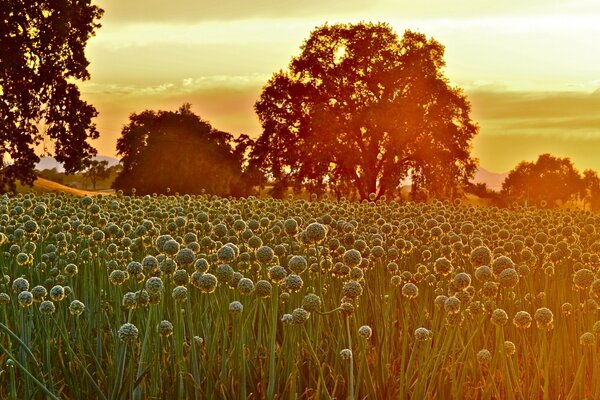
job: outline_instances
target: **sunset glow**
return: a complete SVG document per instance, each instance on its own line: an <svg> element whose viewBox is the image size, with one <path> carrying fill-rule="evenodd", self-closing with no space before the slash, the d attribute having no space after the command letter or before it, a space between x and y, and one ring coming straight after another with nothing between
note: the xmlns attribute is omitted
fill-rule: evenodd
<svg viewBox="0 0 600 400"><path fill-rule="evenodd" d="M544 152L571 158L577 167L600 169L600 159L594 155L600 143L600 88L598 37L600 33L600 5L593 1L506 1L500 5L492 1L428 1L425 5L403 1L327 1L289 2L264 0L256 2L228 1L224 2L183 0L177 2L101 0L96 3L105 9L101 28L87 46L92 79L80 85L85 98L97 107L100 113L97 122L101 137L94 143L100 154L114 156L116 140L130 113L150 109L175 109L186 101L192 103L192 109L217 128L236 135L244 133L256 138L261 132L253 107L262 87L273 73L284 68L314 27L329 22L385 21L400 34L406 29L416 30L436 39L446 47L446 74L453 84L463 87L473 107L473 118L482 128L474 143L473 152L483 168L498 172L506 172L522 159L532 159Z"/></svg>

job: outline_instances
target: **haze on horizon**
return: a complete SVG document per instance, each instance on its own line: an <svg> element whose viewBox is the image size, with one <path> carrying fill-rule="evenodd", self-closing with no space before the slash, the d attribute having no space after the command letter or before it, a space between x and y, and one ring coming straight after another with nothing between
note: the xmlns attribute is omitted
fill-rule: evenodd
<svg viewBox="0 0 600 400"><path fill-rule="evenodd" d="M89 41L87 51L92 79L80 84L84 99L95 105L101 114L96 120L101 137L93 143L101 155L114 156L116 141L130 113L151 109L173 110L188 101L194 111L217 128L236 135L244 133L256 138L261 132L253 107L262 87L274 72L285 68L314 28L325 23L372 21L388 22L400 36L405 29L417 30L441 42L446 48L446 75L452 83L464 89L473 107L472 116L480 125L480 132L474 141L473 152L485 169L498 172L508 171L523 159L532 161L543 152L571 158L580 170L587 168L600 170L600 72L600 2L589 0L532 0L526 3L509 0L501 3L487 0L427 1L418 5L409 1L379 0L290 1L262 0L251 2L236 0L180 0L173 2L154 0L97 0L97 4L105 10L97 35Z"/></svg>

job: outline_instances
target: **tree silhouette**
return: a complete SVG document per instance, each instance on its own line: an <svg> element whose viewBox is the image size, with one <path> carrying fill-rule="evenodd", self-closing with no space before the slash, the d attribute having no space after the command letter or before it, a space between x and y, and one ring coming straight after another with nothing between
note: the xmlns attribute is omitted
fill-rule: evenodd
<svg viewBox="0 0 600 400"><path fill-rule="evenodd" d="M583 208L585 209L587 204L589 204L591 210L596 210L600 209L600 178L597 172L589 169L588 169L583 172L582 182L582 188L581 197L583 201Z"/></svg>
<svg viewBox="0 0 600 400"><path fill-rule="evenodd" d="M528 204L538 204L545 200L552 206L556 205L558 201L564 203L572 199L582 192L583 186L582 178L570 159L556 157L546 153L539 156L535 162L522 161L510 172L503 183L502 194L511 198L524 201Z"/></svg>
<svg viewBox="0 0 600 400"><path fill-rule="evenodd" d="M252 140L244 134L235 140L231 134L216 130L191 111L189 104L185 104L175 112L167 111L147 111L131 115L129 124L123 128L122 135L117 142L117 152L121 157L123 169L116 178L113 187L129 193L133 187L138 194L167 193L167 188L174 192L196 194L204 192L220 195L245 195L250 192L253 182L243 168L244 155L252 145Z"/></svg>
<svg viewBox="0 0 600 400"><path fill-rule="evenodd" d="M108 161L104 160L99 161L97 160L92 160L87 167L83 174L91 183L94 190L96 189L97 182L100 180L107 179L110 174L108 167Z"/></svg>
<svg viewBox="0 0 600 400"><path fill-rule="evenodd" d="M80 93L73 81L89 79L88 63L84 51L86 43L100 25L96 22L104 12L89 0L29 0L25 1L3 0L0 4L0 83L0 191L15 190L15 180L31 185L35 179L34 165L40 160L34 148L47 140L53 143L53 155L64 167L67 172L80 171L86 160L96 153L87 140L97 138L98 133L92 120L97 114L95 107L80 99Z"/></svg>
<svg viewBox="0 0 600 400"><path fill-rule="evenodd" d="M470 155L470 141L479 130L469 117L470 105L460 89L451 87L442 72L444 47L436 41L407 30L401 40L387 24L349 24L325 25L314 30L301 48L301 54L291 60L288 71L276 72L264 88L255 106L263 131L252 153L252 163L277 180L298 187L302 186L315 190L327 187L339 193L349 182L362 199L374 192L378 197L398 186L402 179L411 174L415 189L425 189L437 196L449 196L460 183L466 183L475 170L476 162Z"/></svg>

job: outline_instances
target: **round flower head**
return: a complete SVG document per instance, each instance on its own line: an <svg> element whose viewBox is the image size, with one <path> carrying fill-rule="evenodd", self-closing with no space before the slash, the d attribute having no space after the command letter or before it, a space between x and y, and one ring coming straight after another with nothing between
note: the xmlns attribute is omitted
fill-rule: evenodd
<svg viewBox="0 0 600 400"><path fill-rule="evenodd" d="M143 268L141 263L135 261L131 261L127 266L127 272L131 275L135 276L142 273L143 272Z"/></svg>
<svg viewBox="0 0 600 400"><path fill-rule="evenodd" d="M342 302L339 308L341 313L346 316L349 316L353 314L354 312L354 306L352 303L348 302Z"/></svg>
<svg viewBox="0 0 600 400"><path fill-rule="evenodd" d="M461 302L457 297L453 296L449 297L447 297L444 302L444 307L445 311L449 314L456 314L460 312L461 306Z"/></svg>
<svg viewBox="0 0 600 400"><path fill-rule="evenodd" d="M343 256L343 261L346 265L350 267L350 268L360 266L361 264L362 258L361 254L358 250L354 249L350 249L345 252Z"/></svg>
<svg viewBox="0 0 600 400"><path fill-rule="evenodd" d="M284 285L285 289L291 292L296 292L300 290L303 286L303 282L302 278L298 275L294 274L291 274L286 276L284 280Z"/></svg>
<svg viewBox="0 0 600 400"><path fill-rule="evenodd" d="M170 256L173 256L178 253L180 248L180 244L175 240L174 239L170 239L166 241L165 241L162 247L162 252Z"/></svg>
<svg viewBox="0 0 600 400"><path fill-rule="evenodd" d="M448 275L453 269L453 267L451 263L447 258L443 257L436 259L434 263L434 270L436 274L444 276Z"/></svg>
<svg viewBox="0 0 600 400"><path fill-rule="evenodd" d="M192 276L192 282L201 292L206 293L210 293L214 292L217 287L218 279L213 275L209 273L202 274L195 272Z"/></svg>
<svg viewBox="0 0 600 400"><path fill-rule="evenodd" d="M352 350L348 349L342 349L340 353L340 358L341 356L342 360L351 360L353 355L352 352Z"/></svg>
<svg viewBox="0 0 600 400"><path fill-rule="evenodd" d="M495 275L499 275L502 271L508 268L513 269L515 268L515 265L513 261L508 257L504 256L500 256L493 261L491 266L492 270Z"/></svg>
<svg viewBox="0 0 600 400"><path fill-rule="evenodd" d="M194 264L194 268L196 272L205 273L209 270L210 266L208 262L205 258L197 258Z"/></svg>
<svg viewBox="0 0 600 400"><path fill-rule="evenodd" d="M255 253L257 261L264 265L268 264L269 263L273 260L274 256L274 252L272 248L268 246L262 246L257 249Z"/></svg>
<svg viewBox="0 0 600 400"><path fill-rule="evenodd" d="M274 266L269 268L268 272L268 276L271 281L275 283L278 283L285 279L287 275L287 272L284 267L280 266Z"/></svg>
<svg viewBox="0 0 600 400"><path fill-rule="evenodd" d="M188 292L186 287L184 286L178 286L173 289L172 294L173 299L177 302L184 302L187 300Z"/></svg>
<svg viewBox="0 0 600 400"><path fill-rule="evenodd" d="M160 293L164 290L164 285L162 279L158 277L150 277L146 282L145 287L149 294L155 294Z"/></svg>
<svg viewBox="0 0 600 400"><path fill-rule="evenodd" d="M306 237L309 243L319 243L325 239L327 232L325 226L319 223L312 223L308 225L305 231Z"/></svg>
<svg viewBox="0 0 600 400"><path fill-rule="evenodd" d="M361 284L356 281L348 281L343 287L342 292L343 296L347 297L351 299L355 299L360 296L363 292L363 288Z"/></svg>
<svg viewBox="0 0 600 400"><path fill-rule="evenodd" d="M518 328L522 329L526 329L530 327L532 323L532 318L530 314L528 312L524 311L518 311L513 318L513 324Z"/></svg>
<svg viewBox="0 0 600 400"><path fill-rule="evenodd" d="M304 297L302 301L302 308L309 312L313 312L319 310L321 306L321 300L319 296L313 293L310 293L305 296Z"/></svg>
<svg viewBox="0 0 600 400"><path fill-rule="evenodd" d="M71 264L67 264L64 268L63 271L65 275L71 277L75 276L78 272L78 268L75 264L69 263Z"/></svg>
<svg viewBox="0 0 600 400"><path fill-rule="evenodd" d="M585 290L589 288L592 284L595 278L595 274L589 269L582 268L575 272L573 276L573 283L577 288L581 290Z"/></svg>
<svg viewBox="0 0 600 400"><path fill-rule="evenodd" d="M584 346L595 346L596 340L596 338L594 334L590 332L586 332L581 335L579 340L581 345Z"/></svg>
<svg viewBox="0 0 600 400"><path fill-rule="evenodd" d="M146 275L149 275L153 273L158 270L159 264L157 258L151 255L146 255L142 261L142 266L143 270Z"/></svg>
<svg viewBox="0 0 600 400"><path fill-rule="evenodd" d="M34 299L32 293L28 291L22 291L18 296L18 302L21 307L26 308L32 305L34 301Z"/></svg>
<svg viewBox="0 0 600 400"><path fill-rule="evenodd" d="M488 247L484 246L479 246L471 251L470 258L471 262L474 267L478 267L486 265L489 265L492 259L492 253Z"/></svg>
<svg viewBox="0 0 600 400"><path fill-rule="evenodd" d="M504 349L505 353L509 356L513 356L516 352L516 347L514 343L511 341L508 340L504 341Z"/></svg>
<svg viewBox="0 0 600 400"><path fill-rule="evenodd" d="M595 279L590 286L589 293L590 297L597 299L600 299L600 279Z"/></svg>
<svg viewBox="0 0 600 400"><path fill-rule="evenodd" d="M171 322L167 320L164 320L160 322L158 326L158 330L161 336L166 337L170 336L173 334L173 330L174 328Z"/></svg>
<svg viewBox="0 0 600 400"><path fill-rule="evenodd" d="M198 336L194 336L193 339L195 344L199 346L200 346L204 343L204 339L202 337Z"/></svg>
<svg viewBox="0 0 600 400"><path fill-rule="evenodd" d="M21 278L18 278L13 281L12 288L15 293L20 293L24 291L28 291L29 289L29 283L25 278L19 277Z"/></svg>
<svg viewBox="0 0 600 400"><path fill-rule="evenodd" d="M570 303L566 302L561 305L561 311L563 315L568 316L573 312L573 305Z"/></svg>
<svg viewBox="0 0 600 400"><path fill-rule="evenodd" d="M69 307L69 311L71 315L78 316L82 314L85 309L85 305L80 301L78 300L74 300L70 303Z"/></svg>
<svg viewBox="0 0 600 400"><path fill-rule="evenodd" d="M267 298L271 296L272 288L272 287L271 283L265 280L260 280L256 282L255 289L256 295L262 298Z"/></svg>
<svg viewBox="0 0 600 400"><path fill-rule="evenodd" d="M0 292L0 305L4 305L10 302L10 296L6 293L2 292L1 294Z"/></svg>
<svg viewBox="0 0 600 400"><path fill-rule="evenodd" d="M229 309L230 313L235 314L241 314L243 310L243 306L241 302L237 301L234 301L229 304Z"/></svg>
<svg viewBox="0 0 600 400"><path fill-rule="evenodd" d="M293 314L283 314L281 321L284 323L289 324L291 323L293 318L292 315Z"/></svg>
<svg viewBox="0 0 600 400"><path fill-rule="evenodd" d="M488 280L492 279L493 275L491 268L489 266L483 265L484 266L479 266L475 271L475 277L478 281L485 282L490 281Z"/></svg>
<svg viewBox="0 0 600 400"><path fill-rule="evenodd" d="M508 321L508 314L502 309L499 308L494 310L490 319L491 322L496 326L504 326Z"/></svg>
<svg viewBox="0 0 600 400"><path fill-rule="evenodd" d="M184 266L191 265L195 262L196 257L194 251L189 248L186 247L179 250L174 259L178 265Z"/></svg>
<svg viewBox="0 0 600 400"><path fill-rule="evenodd" d="M498 281L501 287L508 288L513 288L518 284L519 280L519 276L516 270L512 268L507 268L500 272L498 277Z"/></svg>
<svg viewBox="0 0 600 400"><path fill-rule="evenodd" d="M372 329L371 327L367 325L362 325L358 330L358 335L365 339L370 339L372 335Z"/></svg>
<svg viewBox="0 0 600 400"><path fill-rule="evenodd" d="M310 313L306 310L303 308L297 308L293 310L291 323L295 325L301 325L305 323L309 318L310 317Z"/></svg>
<svg viewBox="0 0 600 400"><path fill-rule="evenodd" d="M131 344L137 340L139 332L136 326L130 323L125 323L119 328L118 332L118 336L121 341L127 344Z"/></svg>
<svg viewBox="0 0 600 400"><path fill-rule="evenodd" d="M416 341L419 342L427 341L431 339L432 337L432 332L424 327L420 327L415 330L414 335Z"/></svg>
<svg viewBox="0 0 600 400"><path fill-rule="evenodd" d="M188 284L189 282L189 276L187 270L183 269L178 269L173 272L172 276L172 280L175 284L176 285L180 286L184 286Z"/></svg>
<svg viewBox="0 0 600 400"><path fill-rule="evenodd" d="M485 349L483 349L478 352L476 356L478 362L481 366L488 367L492 360L492 355L489 350Z"/></svg>
<svg viewBox="0 0 600 400"><path fill-rule="evenodd" d="M407 283L403 285L402 290L402 294L409 299L413 299L417 297L418 295L418 288L415 284L411 283Z"/></svg>
<svg viewBox="0 0 600 400"><path fill-rule="evenodd" d="M534 315L535 322L538 328L548 330L552 329L553 325L553 314L551 310L547 308L543 307L537 309Z"/></svg>
<svg viewBox="0 0 600 400"><path fill-rule="evenodd" d="M288 269L296 274L299 274L305 271L308 265L305 257L297 255L291 256L288 262Z"/></svg>
<svg viewBox="0 0 600 400"><path fill-rule="evenodd" d="M241 278L237 286L238 291L243 295L247 295L251 293L255 290L255 286L252 280L248 278Z"/></svg>
<svg viewBox="0 0 600 400"><path fill-rule="evenodd" d="M600 335L600 320L595 322L592 329L593 331L596 335Z"/></svg>
<svg viewBox="0 0 600 400"><path fill-rule="evenodd" d="M128 277L128 273L124 271L118 270L114 270L109 274L109 279L110 283L117 286L122 284L126 281Z"/></svg>
<svg viewBox="0 0 600 400"><path fill-rule="evenodd" d="M46 288L43 286L39 285L32 288L31 292L34 297L34 301L36 302L40 302L44 300L47 295L48 294Z"/></svg>
<svg viewBox="0 0 600 400"><path fill-rule="evenodd" d="M453 281L452 280L455 289L458 290L462 290L466 288L471 285L471 278L469 274L462 272L460 272L454 276Z"/></svg>
<svg viewBox="0 0 600 400"><path fill-rule="evenodd" d="M52 287L49 293L49 296L51 300L57 302L63 300L65 296L65 290L63 286L59 285L54 285L56 286Z"/></svg>
<svg viewBox="0 0 600 400"><path fill-rule="evenodd" d="M47 300L40 302L39 310L42 314L46 315L50 315L54 313L56 309L56 308L53 302Z"/></svg>
<svg viewBox="0 0 600 400"><path fill-rule="evenodd" d="M227 245L223 245L217 252L217 256L220 262L227 264L235 260L236 256L235 252L233 248Z"/></svg>

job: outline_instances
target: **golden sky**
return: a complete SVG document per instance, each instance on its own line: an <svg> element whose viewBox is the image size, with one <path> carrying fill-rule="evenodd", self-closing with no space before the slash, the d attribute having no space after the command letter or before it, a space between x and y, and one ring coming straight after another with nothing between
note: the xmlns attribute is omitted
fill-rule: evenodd
<svg viewBox="0 0 600 400"><path fill-rule="evenodd" d="M101 136L94 144L101 155L115 156L116 141L130 113L151 109L175 109L186 101L192 103L192 109L216 128L236 134L246 133L256 138L261 132L253 107L261 89L273 72L285 68L314 27L325 22L388 21L400 36L405 29L417 30L435 38L446 47L446 74L453 84L464 88L473 106L473 118L480 124L480 133L474 142L473 152L484 168L497 172L509 171L521 159L533 160L542 152L571 157L578 168L600 168L600 1L594 0L432 0L297 0L96 0L105 11L100 30L87 46L92 79L80 85L84 98L96 106L100 113L97 123Z"/></svg>

